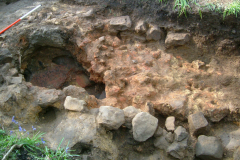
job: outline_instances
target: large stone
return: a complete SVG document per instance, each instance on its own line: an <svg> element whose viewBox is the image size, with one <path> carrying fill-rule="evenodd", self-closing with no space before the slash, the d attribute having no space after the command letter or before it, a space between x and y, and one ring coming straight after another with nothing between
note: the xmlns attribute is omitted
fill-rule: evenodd
<svg viewBox="0 0 240 160"><path fill-rule="evenodd" d="M196 136L200 134L204 133L204 131L206 131L208 124L208 123L202 112L200 112L193 114L189 115L188 120L189 125L189 129L191 133L192 134Z"/></svg>
<svg viewBox="0 0 240 160"><path fill-rule="evenodd" d="M151 26L147 32L146 35L146 39L149 40L156 40L154 41L160 40L163 33L159 27L157 26Z"/></svg>
<svg viewBox="0 0 240 160"><path fill-rule="evenodd" d="M140 110L135 108L136 107L130 106L127 107L123 109L125 117L125 124L124 124L127 128L131 129L132 127L132 120L135 116L137 114L141 111Z"/></svg>
<svg viewBox="0 0 240 160"><path fill-rule="evenodd" d="M240 146L240 129L238 129L238 130L230 132L230 133L225 136L223 136L221 137L224 147L228 150L234 150Z"/></svg>
<svg viewBox="0 0 240 160"><path fill-rule="evenodd" d="M60 90L52 89L49 89L45 90L39 90L37 93L37 95L36 100L38 105L42 107L46 107L52 105L57 102L61 101L64 97L64 95L62 91Z"/></svg>
<svg viewBox="0 0 240 160"><path fill-rule="evenodd" d="M97 119L98 123L110 130L116 130L125 122L124 115L124 111L118 108L117 108L110 106L101 106L99 109L99 113L97 117Z"/></svg>
<svg viewBox="0 0 240 160"><path fill-rule="evenodd" d="M72 85L66 87L63 89L63 93L64 92L66 96L70 96L74 98L78 98L78 99L87 101L89 97L89 96L86 90L83 88Z"/></svg>
<svg viewBox="0 0 240 160"><path fill-rule="evenodd" d="M166 47L179 46L186 44L190 39L190 35L187 33L168 33L166 38L165 43Z"/></svg>
<svg viewBox="0 0 240 160"><path fill-rule="evenodd" d="M36 46L44 46L59 47L61 48L65 46L65 40L63 38L62 33L63 33L61 29L58 27L51 28L47 27L43 27L39 29L34 31L30 36L29 41L32 44Z"/></svg>
<svg viewBox="0 0 240 160"><path fill-rule="evenodd" d="M131 27L132 23L129 16L122 16L120 17L116 17L111 19L110 22L110 28L116 30L123 31L129 29Z"/></svg>
<svg viewBox="0 0 240 160"><path fill-rule="evenodd" d="M223 148L221 143L216 137L210 136L208 137L204 135L202 135L198 137L198 140L196 144L196 156L204 160L208 159L209 160L215 160L222 159L223 153Z"/></svg>
<svg viewBox="0 0 240 160"><path fill-rule="evenodd" d="M132 122L133 130L133 136L136 141L141 141L139 142L145 141L149 138L152 137L156 130L158 125L158 119L153 116L150 114L146 112L143 112L139 113L134 117Z"/></svg>
<svg viewBox="0 0 240 160"><path fill-rule="evenodd" d="M168 116L165 122L165 126L168 131L174 131L175 129L175 117L171 116L169 118Z"/></svg>
<svg viewBox="0 0 240 160"><path fill-rule="evenodd" d="M188 133L187 133L186 129L181 126L178 126L174 132L175 134L175 140L179 142L183 140L187 137L188 137Z"/></svg>
<svg viewBox="0 0 240 160"><path fill-rule="evenodd" d="M61 145L63 146L67 146L67 144L69 148L73 147L76 143L80 143L91 144L97 134L97 126L96 122L95 117L94 115L85 114L79 115L81 116L72 115L72 117L65 119L64 119L50 132L45 137L48 142L49 146L53 149L57 149L60 141L61 143L62 138L64 138L64 140Z"/></svg>
<svg viewBox="0 0 240 160"><path fill-rule="evenodd" d="M11 63L13 59L12 55L8 49L3 48L1 49L0 50L0 65L3 64L7 63Z"/></svg>
<svg viewBox="0 0 240 160"><path fill-rule="evenodd" d="M72 98L71 96L67 96L65 100L64 105L65 109L73 111L80 111L78 112L86 111L87 109L87 105L85 101L84 100L80 100L76 98Z"/></svg>

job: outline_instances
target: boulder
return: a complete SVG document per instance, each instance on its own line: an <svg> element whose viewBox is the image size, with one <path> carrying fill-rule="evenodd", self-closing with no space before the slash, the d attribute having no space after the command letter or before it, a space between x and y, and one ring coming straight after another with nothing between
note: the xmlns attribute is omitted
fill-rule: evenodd
<svg viewBox="0 0 240 160"><path fill-rule="evenodd" d="M153 116L150 114L146 112L143 112L139 113L134 117L132 121L133 131L133 138L137 141L141 141L139 142L145 141L149 138L152 137L156 130L158 125L158 119Z"/></svg>
<svg viewBox="0 0 240 160"><path fill-rule="evenodd" d="M186 44L190 39L190 34L186 33L170 33L172 32L168 33L165 41L165 44L167 48L176 46L180 46Z"/></svg>
<svg viewBox="0 0 240 160"><path fill-rule="evenodd" d="M181 126L178 126L174 132L175 134L175 139L178 143L179 142L183 140L187 137L188 137L188 134L185 128Z"/></svg>
<svg viewBox="0 0 240 160"><path fill-rule="evenodd" d="M202 133L204 133L204 131L206 131L208 124L208 122L204 116L202 112L197 112L199 113L192 114L188 116L189 129L191 133L191 134L196 136Z"/></svg>
<svg viewBox="0 0 240 160"><path fill-rule="evenodd" d="M70 96L74 98L78 98L78 99L87 101L89 97L88 93L87 92L84 88L75 86L73 85L71 85L66 87L63 89L63 93L64 92L66 96Z"/></svg>
<svg viewBox="0 0 240 160"><path fill-rule="evenodd" d="M161 39L163 33L159 27L157 26L151 26L147 32L146 35L146 39L149 40L155 40L156 41Z"/></svg>
<svg viewBox="0 0 240 160"><path fill-rule="evenodd" d="M110 28L118 31L123 31L129 29L131 27L132 23L129 16L122 16L120 17L116 17L111 19L110 22Z"/></svg>
<svg viewBox="0 0 240 160"><path fill-rule="evenodd" d="M169 118L168 116L165 122L165 126L168 132L169 131L174 131L175 129L175 117L171 116Z"/></svg>
<svg viewBox="0 0 240 160"><path fill-rule="evenodd" d="M137 114L141 111L132 106L129 106L123 109L125 117L125 124L124 124L127 128L131 129L132 127L132 120L135 116Z"/></svg>
<svg viewBox="0 0 240 160"><path fill-rule="evenodd" d="M97 117L97 122L103 126L110 130L116 130L125 122L124 115L124 111L118 108L117 108L110 106L101 106L99 109L99 113Z"/></svg>
<svg viewBox="0 0 240 160"><path fill-rule="evenodd" d="M64 105L65 109L69 110L74 111L82 112L87 110L87 105L85 101L84 100L80 100L76 98L72 98L71 96L67 96L65 100Z"/></svg>
<svg viewBox="0 0 240 160"><path fill-rule="evenodd" d="M202 135L198 137L198 140L196 144L196 156L201 159L205 160L207 159L211 160L215 160L222 159L223 155L223 148L221 143L216 137L210 136L208 136Z"/></svg>

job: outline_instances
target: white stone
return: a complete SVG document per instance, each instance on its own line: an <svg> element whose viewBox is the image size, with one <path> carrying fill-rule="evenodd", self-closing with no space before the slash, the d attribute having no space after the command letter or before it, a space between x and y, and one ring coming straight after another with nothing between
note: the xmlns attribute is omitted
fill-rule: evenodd
<svg viewBox="0 0 240 160"><path fill-rule="evenodd" d="M175 129L175 123L174 125L175 121L175 117L171 116L169 118L168 116L165 122L165 126L168 131L174 131Z"/></svg>
<svg viewBox="0 0 240 160"><path fill-rule="evenodd" d="M85 101L84 100L80 100L76 98L72 98L71 96L67 96L65 100L64 105L65 109L73 111L79 111L77 112L85 111L87 109L87 105Z"/></svg>

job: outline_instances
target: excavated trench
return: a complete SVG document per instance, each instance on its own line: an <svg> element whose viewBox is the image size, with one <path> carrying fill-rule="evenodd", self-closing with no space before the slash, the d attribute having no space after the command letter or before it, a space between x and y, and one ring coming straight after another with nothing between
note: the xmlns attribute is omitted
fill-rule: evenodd
<svg viewBox="0 0 240 160"><path fill-rule="evenodd" d="M62 89L70 85L73 85L84 88L88 93L90 95L94 95L97 99L102 99L106 98L105 89L105 83L97 83L89 79L91 75L87 71L72 55L69 51L57 48L51 47L44 47L38 47L26 58L23 57L24 61L23 60L21 69L25 69L24 70L23 74L26 81L31 83L36 86L43 87L51 89Z"/></svg>

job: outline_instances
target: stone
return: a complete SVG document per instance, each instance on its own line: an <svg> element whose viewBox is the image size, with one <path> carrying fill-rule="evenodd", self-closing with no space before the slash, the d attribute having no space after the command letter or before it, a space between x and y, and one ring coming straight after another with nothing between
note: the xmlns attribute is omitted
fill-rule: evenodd
<svg viewBox="0 0 240 160"><path fill-rule="evenodd" d="M91 83L88 77L84 74L79 74L81 75L76 75L76 80L77 84L83 88L84 88L90 85Z"/></svg>
<svg viewBox="0 0 240 160"><path fill-rule="evenodd" d="M147 32L146 35L146 39L149 40L153 40L157 41L160 40L163 33L159 27L157 26L151 26Z"/></svg>
<svg viewBox="0 0 240 160"><path fill-rule="evenodd" d="M129 16L122 16L120 17L116 17L111 19L110 22L110 28L116 30L123 31L129 29L131 27L132 23Z"/></svg>
<svg viewBox="0 0 240 160"><path fill-rule="evenodd" d="M237 149L240 145L240 129L233 131L226 135L226 137L221 137L224 147L228 150L233 150Z"/></svg>
<svg viewBox="0 0 240 160"><path fill-rule="evenodd" d="M168 33L165 41L165 44L167 48L175 46L180 46L186 44L190 39L190 35L187 33L170 33L172 32Z"/></svg>
<svg viewBox="0 0 240 160"><path fill-rule="evenodd" d="M139 113L134 117L132 121L133 131L133 138L137 141L141 142L145 141L149 138L152 137L156 130L158 125L158 119L153 116L150 114L146 112L142 112L140 113Z"/></svg>
<svg viewBox="0 0 240 160"><path fill-rule="evenodd" d="M188 116L189 130L191 134L196 136L202 133L204 133L204 131L206 131L208 124L208 122L204 116L202 112L197 112L199 113L192 114Z"/></svg>
<svg viewBox="0 0 240 160"><path fill-rule="evenodd" d="M233 160L240 160L240 147L238 147L235 151L233 156Z"/></svg>
<svg viewBox="0 0 240 160"><path fill-rule="evenodd" d="M110 130L116 130L125 122L124 115L124 111L118 108L117 108L110 106L101 106L99 109L99 113L97 117L97 122L103 126Z"/></svg>
<svg viewBox="0 0 240 160"><path fill-rule="evenodd" d="M168 132L169 131L174 131L175 129L175 117L171 116L169 118L168 116L165 122L165 126Z"/></svg>
<svg viewBox="0 0 240 160"><path fill-rule="evenodd" d="M90 9L87 11L83 13L82 13L81 17L90 18L88 17L93 17L94 13L94 11L92 7L91 9Z"/></svg>
<svg viewBox="0 0 240 160"><path fill-rule="evenodd" d="M170 143L165 139L165 135L158 137L154 140L154 146L158 148L166 151L167 149L170 145Z"/></svg>
<svg viewBox="0 0 240 160"><path fill-rule="evenodd" d="M32 45L37 46L46 46L57 47L61 48L65 46L65 40L61 37L63 37L62 34L63 33L61 29L59 27L55 27L51 28L46 26L47 27L41 27L40 29L36 30L30 35L29 42L31 42Z"/></svg>
<svg viewBox="0 0 240 160"><path fill-rule="evenodd" d="M11 78L11 82L9 83L14 84L18 84L22 83L22 76L18 77L13 77Z"/></svg>
<svg viewBox="0 0 240 160"><path fill-rule="evenodd" d="M138 33L142 33L141 32L143 33L147 31L147 25L145 21L141 20L139 21L138 21L135 27L135 31Z"/></svg>
<svg viewBox="0 0 240 160"><path fill-rule="evenodd" d="M65 87L63 90L63 91L66 96L70 96L74 98L78 98L78 99L87 101L89 97L88 93L87 92L84 88L75 86L76 85L72 85Z"/></svg>
<svg viewBox="0 0 240 160"><path fill-rule="evenodd" d="M125 118L125 122L124 124L127 128L131 129L132 127L132 122L133 118L137 115L136 114L140 113L140 110L135 108L136 107L130 106L127 107L123 109Z"/></svg>
<svg viewBox="0 0 240 160"><path fill-rule="evenodd" d="M67 96L65 100L64 105L65 109L69 110L74 111L82 112L87 110L87 105L85 101L84 100L80 100L76 98L72 98L71 96Z"/></svg>
<svg viewBox="0 0 240 160"><path fill-rule="evenodd" d="M185 128L181 126L178 126L174 132L175 134L175 139L178 143L179 142L183 140L187 137L188 137L188 134Z"/></svg>
<svg viewBox="0 0 240 160"><path fill-rule="evenodd" d="M176 142L176 141L170 145L167 149L167 153L174 157L175 158L179 159L183 159L185 157L186 151L187 146L188 138L185 139L181 142Z"/></svg>
<svg viewBox="0 0 240 160"><path fill-rule="evenodd" d="M97 116L99 112L99 108L92 108L94 109L90 109L90 114L95 115L97 118Z"/></svg>
<svg viewBox="0 0 240 160"><path fill-rule="evenodd" d="M53 149L57 149L57 148L63 137L64 137L64 139L61 145L62 146L67 146L67 144L69 148L73 147L75 144L80 143L91 144L95 137L96 137L97 131L97 126L95 118L95 116L87 114L83 114L77 116L73 114L72 116L66 119L64 119L50 132L45 136L45 139L49 142L49 146Z"/></svg>
<svg viewBox="0 0 240 160"><path fill-rule="evenodd" d="M0 65L7 63L11 63L13 59L12 55L8 49L4 48L3 48L1 49L0 50Z"/></svg>
<svg viewBox="0 0 240 160"><path fill-rule="evenodd" d="M154 137L159 137L163 135L163 127L162 129L159 125L157 128L157 129L154 134Z"/></svg>
<svg viewBox="0 0 240 160"><path fill-rule="evenodd" d="M165 136L165 138L168 143L172 143L174 140L174 134L170 132L168 132Z"/></svg>
<svg viewBox="0 0 240 160"><path fill-rule="evenodd" d="M17 76L18 74L18 70L16 68L13 68L9 69L9 75L12 76Z"/></svg>
<svg viewBox="0 0 240 160"><path fill-rule="evenodd" d="M201 159L205 160L206 159L211 159L215 160L222 159L223 155L223 148L221 142L216 138L217 137L209 136L202 135L198 137L198 140L196 144L196 156Z"/></svg>
<svg viewBox="0 0 240 160"><path fill-rule="evenodd" d="M57 102L61 101L64 97L64 95L62 91L60 90L52 89L48 89L46 90L40 90L37 92L36 99L37 104L42 107L46 107L52 105Z"/></svg>

